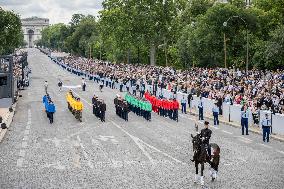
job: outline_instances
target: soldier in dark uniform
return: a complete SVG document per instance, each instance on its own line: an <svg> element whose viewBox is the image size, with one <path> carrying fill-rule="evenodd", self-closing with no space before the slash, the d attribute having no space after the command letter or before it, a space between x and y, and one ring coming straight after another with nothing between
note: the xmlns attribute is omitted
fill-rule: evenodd
<svg viewBox="0 0 284 189"><path fill-rule="evenodd" d="M203 146L204 144L206 149L207 148L208 155L209 157L209 161L211 158L211 148L209 144L209 141L211 137L212 133L212 131L208 128L209 126L209 122L205 121L204 126L205 124L205 128L201 130L201 137L203 142Z"/></svg>
<svg viewBox="0 0 284 189"><path fill-rule="evenodd" d="M100 106L99 105L100 113L100 118L102 122L105 122L105 117L106 105L104 101L102 99Z"/></svg>
<svg viewBox="0 0 284 189"><path fill-rule="evenodd" d="M123 108L123 103L122 99L119 99L118 104L118 116L122 118L123 116L123 110L122 112Z"/></svg>
<svg viewBox="0 0 284 189"><path fill-rule="evenodd" d="M125 121L129 121L128 120L129 106L127 102L126 101L122 101L122 117Z"/></svg>
<svg viewBox="0 0 284 189"><path fill-rule="evenodd" d="M95 116L96 109L97 97L94 95L92 99L93 109L93 113Z"/></svg>
<svg viewBox="0 0 284 189"><path fill-rule="evenodd" d="M100 118L101 116L101 112L100 107L102 103L102 100L98 100L96 106L96 117Z"/></svg>
<svg viewBox="0 0 284 189"><path fill-rule="evenodd" d="M116 108L116 113L118 116L118 107L119 99L119 95L117 94L115 99L114 100L115 110Z"/></svg>
<svg viewBox="0 0 284 189"><path fill-rule="evenodd" d="M200 135L200 137L202 141L202 147L206 148L208 153L208 161L212 160L211 159L211 148L209 144L209 141L211 137L212 133L212 131L207 127L209 127L209 123L210 122L206 121L204 123L205 128L201 130ZM191 161L195 161L197 154L198 153L194 153L193 158Z"/></svg>

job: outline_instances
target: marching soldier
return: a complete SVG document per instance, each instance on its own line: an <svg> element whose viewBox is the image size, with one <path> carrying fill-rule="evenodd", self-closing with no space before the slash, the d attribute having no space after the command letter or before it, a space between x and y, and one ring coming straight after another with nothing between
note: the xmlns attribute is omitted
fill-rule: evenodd
<svg viewBox="0 0 284 189"><path fill-rule="evenodd" d="M106 105L104 101L102 99L100 106L99 105L100 109L100 118L102 122L105 122L105 117Z"/></svg>
<svg viewBox="0 0 284 189"><path fill-rule="evenodd" d="M173 105L173 119L178 122L178 116L179 104L177 100L175 99L174 98Z"/></svg>
<svg viewBox="0 0 284 189"><path fill-rule="evenodd" d="M47 107L47 112L49 120L50 120L50 124L52 124L54 119L54 116L53 116L56 111L54 103L50 100L49 101Z"/></svg>
<svg viewBox="0 0 284 189"><path fill-rule="evenodd" d="M93 111L94 116L96 114L96 110L97 98L95 94L94 95L92 99Z"/></svg>

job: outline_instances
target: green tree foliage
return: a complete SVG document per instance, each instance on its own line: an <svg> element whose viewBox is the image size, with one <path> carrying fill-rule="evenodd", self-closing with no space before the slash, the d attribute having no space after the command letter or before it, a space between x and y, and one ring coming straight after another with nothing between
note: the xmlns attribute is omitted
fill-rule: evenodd
<svg viewBox="0 0 284 189"><path fill-rule="evenodd" d="M13 53L11 52L15 51L13 50L23 44L23 34L21 28L21 21L19 16L14 13L10 11L7 11L3 10L0 6L0 55Z"/></svg>
<svg viewBox="0 0 284 189"><path fill-rule="evenodd" d="M284 69L284 27L283 25L281 26L271 33L271 37L267 44L264 55L266 60L266 68L274 69L278 69L279 68Z"/></svg>
<svg viewBox="0 0 284 189"><path fill-rule="evenodd" d="M177 68L187 68L191 66L214 67L224 67L224 38L226 42L227 65L241 68L245 68L246 56L246 42L249 38L249 68L268 68L275 69L283 66L283 46L282 42L284 17L284 0L254 0L251 7L246 7L244 0L228 0L228 3L221 3L215 0L104 0L103 8L97 21L94 17L75 13L68 25L58 24L49 27L42 31L43 36L40 44L53 48L67 51L77 55L88 57L92 52L91 56L116 62L167 65L173 66Z"/></svg>

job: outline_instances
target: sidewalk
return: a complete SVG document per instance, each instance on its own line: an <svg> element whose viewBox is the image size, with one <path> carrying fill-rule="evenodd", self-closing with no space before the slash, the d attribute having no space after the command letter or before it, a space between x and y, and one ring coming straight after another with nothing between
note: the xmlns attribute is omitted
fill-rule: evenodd
<svg viewBox="0 0 284 189"><path fill-rule="evenodd" d="M226 121L228 120L223 120L225 119L221 116L219 116L219 122L224 124L227 125L237 128L240 128L240 132L241 130L241 125L237 123ZM249 131L253 133L258 134L262 136L262 129L260 127L254 126L249 126ZM280 135L274 134L273 133L269 136L272 138L279 141L284 142L284 136L282 135ZM187 111L189 115L198 116L198 115L197 111L194 111L191 107L191 114L187 109ZM214 115L204 114L204 118L206 118L210 120L214 120L213 116Z"/></svg>
<svg viewBox="0 0 284 189"><path fill-rule="evenodd" d="M8 108L0 108L0 116L1 116L3 120L2 119L2 123L6 123L7 128L6 129L2 129L0 123L0 144L5 135L7 131L13 120L13 118L15 113L16 105L17 107L18 97L16 103L15 102L12 106L13 111L11 113Z"/></svg>

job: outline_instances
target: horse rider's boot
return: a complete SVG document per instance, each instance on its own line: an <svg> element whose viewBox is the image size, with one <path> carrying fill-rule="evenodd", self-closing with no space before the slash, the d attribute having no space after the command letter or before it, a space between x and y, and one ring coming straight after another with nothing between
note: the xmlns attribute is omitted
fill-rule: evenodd
<svg viewBox="0 0 284 189"><path fill-rule="evenodd" d="M197 174L196 173L194 183L198 183L197 182L199 178L199 175Z"/></svg>
<svg viewBox="0 0 284 189"><path fill-rule="evenodd" d="M201 176L200 180L201 184L201 186L204 186L204 176Z"/></svg>

